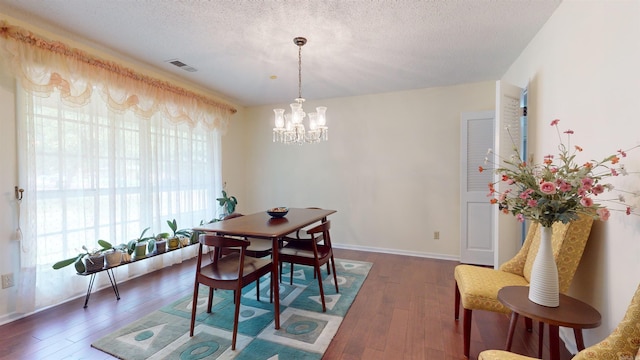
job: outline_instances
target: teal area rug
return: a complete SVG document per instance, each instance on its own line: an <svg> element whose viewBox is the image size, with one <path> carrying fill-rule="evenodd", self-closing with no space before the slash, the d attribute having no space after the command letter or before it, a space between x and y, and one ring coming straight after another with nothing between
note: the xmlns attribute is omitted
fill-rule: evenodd
<svg viewBox="0 0 640 360"><path fill-rule="evenodd" d="M260 285L260 301L256 300L255 284L243 288L236 350L231 350L234 306L231 291L215 290L212 313L206 314L208 288L202 286L199 291L195 333L193 337L189 336L192 301L191 294L94 342L92 346L117 358L128 360L151 359L279 359L320 359L334 336L369 272L372 263L340 259L336 259L336 269L340 293L336 294L332 276L327 276L326 267L323 268L325 299L327 311L323 314L317 281L313 276L313 267L295 265L293 286L289 285L289 267L285 265L283 273L283 281L280 285L280 330L274 328L273 306L269 301L269 276L262 277Z"/></svg>

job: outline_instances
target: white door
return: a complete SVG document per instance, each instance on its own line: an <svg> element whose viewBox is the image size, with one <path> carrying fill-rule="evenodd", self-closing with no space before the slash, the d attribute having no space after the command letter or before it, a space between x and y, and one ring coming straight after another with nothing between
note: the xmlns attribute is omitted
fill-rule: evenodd
<svg viewBox="0 0 640 360"><path fill-rule="evenodd" d="M484 265L494 265L494 241L493 230L494 206L489 203L488 192L488 184L493 181L493 174L491 170L480 172L479 166L490 167L484 164L488 149L494 149L494 134L495 114L493 110L488 112L461 113L461 165L460 172L461 176L460 193L461 224L460 231L460 262L464 263Z"/></svg>

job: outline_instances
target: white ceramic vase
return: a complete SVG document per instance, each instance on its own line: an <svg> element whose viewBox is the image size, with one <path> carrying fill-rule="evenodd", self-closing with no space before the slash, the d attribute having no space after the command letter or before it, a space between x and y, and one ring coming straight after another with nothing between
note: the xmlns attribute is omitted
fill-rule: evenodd
<svg viewBox="0 0 640 360"><path fill-rule="evenodd" d="M531 273L529 293L528 298L533 302L540 305L548 307L559 307L559 290L557 266L553 255L552 242L552 228L541 226L541 236L539 249L533 264Z"/></svg>

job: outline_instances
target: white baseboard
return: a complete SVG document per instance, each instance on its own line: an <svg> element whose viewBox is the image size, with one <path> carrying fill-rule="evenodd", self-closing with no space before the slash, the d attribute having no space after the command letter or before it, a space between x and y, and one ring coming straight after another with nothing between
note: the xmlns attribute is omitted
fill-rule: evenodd
<svg viewBox="0 0 640 360"><path fill-rule="evenodd" d="M395 249L383 248L371 247L355 245L337 244L332 242L332 246L335 248L340 249L354 250L372 252L390 254L410 256L427 258L445 260L458 261L460 260L459 256L448 255L442 254L421 252L411 251L407 251Z"/></svg>

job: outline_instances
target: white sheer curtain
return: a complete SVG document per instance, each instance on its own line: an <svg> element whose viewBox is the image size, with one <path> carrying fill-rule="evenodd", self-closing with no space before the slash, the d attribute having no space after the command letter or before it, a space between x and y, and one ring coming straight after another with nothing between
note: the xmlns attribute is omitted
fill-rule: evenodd
<svg viewBox="0 0 640 360"><path fill-rule="evenodd" d="M51 266L55 262L72 257L80 252L83 245L90 249L98 248L97 239L103 239L115 244L125 243L137 237L148 226L153 233L168 232L167 220L176 219L179 228L190 228L216 216L217 200L222 188L220 170L220 135L218 131L166 121L161 113L154 114L150 119L140 119L130 111L114 112L95 91L86 106L73 107L62 104L58 93L42 98L23 91L18 98L19 128L20 183L24 185L23 215L22 268L29 269L20 285L21 304L19 311L26 312L56 304L70 298L83 295L87 291L88 277L76 275L73 266L54 271ZM116 268L118 282L177 262L195 255L195 246ZM108 285L107 274L101 273L97 279L97 287Z"/></svg>
<svg viewBox="0 0 640 360"><path fill-rule="evenodd" d="M52 263L78 255L83 244L90 249L97 247L97 239L103 239L118 245L136 237L148 226L156 233L169 231L166 221L175 218L180 228L188 228L215 217L216 197L221 193L220 164L220 136L225 130L230 118L237 110L229 104L147 75L54 40L50 40L0 19L0 59L6 60L23 90L18 90L19 165L20 183L26 191L22 202L23 228L17 311L25 313L57 303L86 291L87 279L76 275L71 267L56 271L51 270ZM194 250L179 251L118 268L119 280L180 261ZM97 286L107 283L101 277Z"/></svg>

